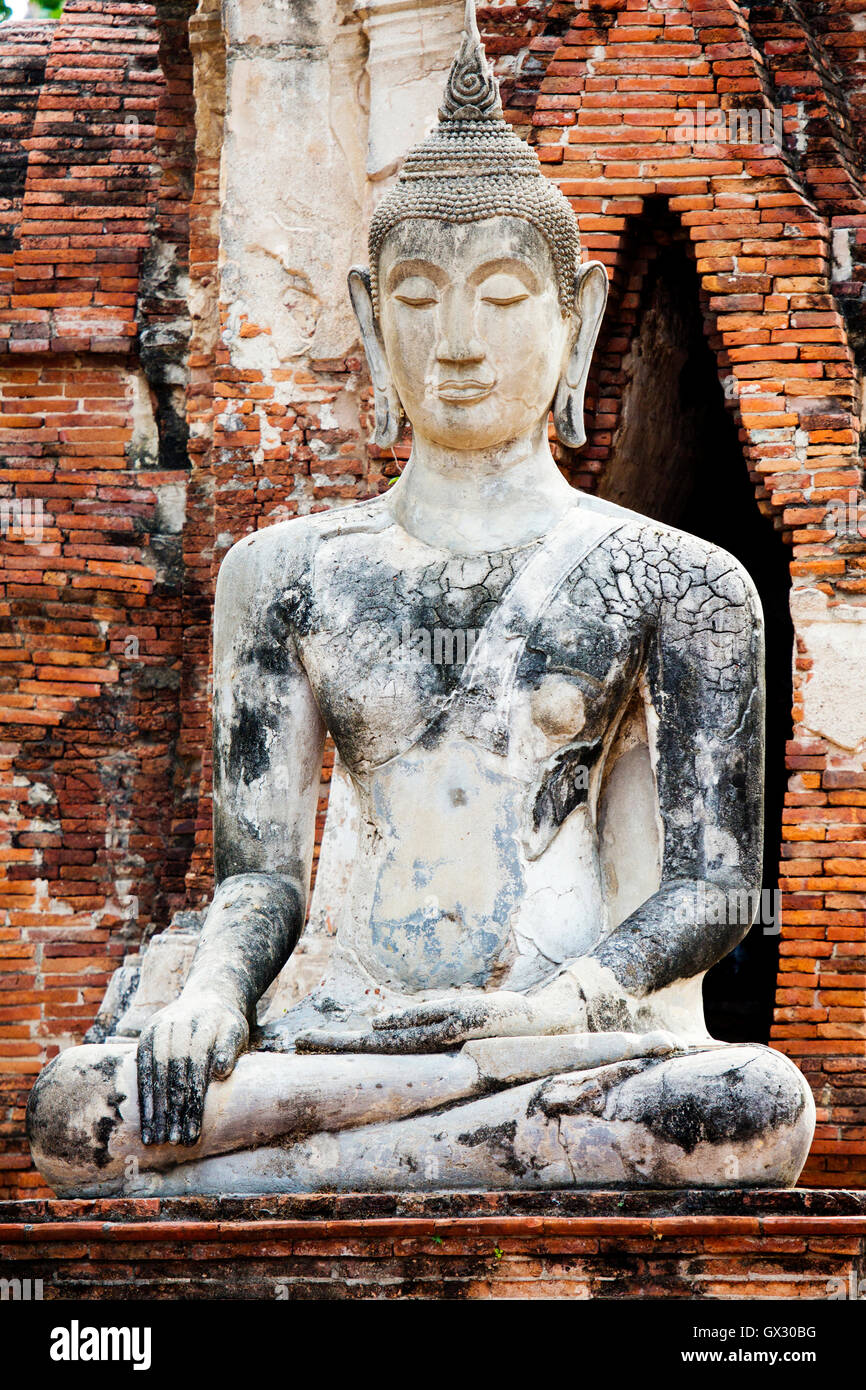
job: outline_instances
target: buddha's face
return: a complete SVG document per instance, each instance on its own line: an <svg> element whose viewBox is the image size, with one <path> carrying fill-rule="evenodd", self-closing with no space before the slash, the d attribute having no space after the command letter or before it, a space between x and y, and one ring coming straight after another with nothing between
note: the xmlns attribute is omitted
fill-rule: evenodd
<svg viewBox="0 0 866 1390"><path fill-rule="evenodd" d="M379 262L379 320L390 376L415 432L446 448L492 449L533 431L547 417L572 337L570 321L562 316L552 256L545 238L533 225L516 218L498 217L468 224L449 224L434 220L406 220L386 235Z"/></svg>

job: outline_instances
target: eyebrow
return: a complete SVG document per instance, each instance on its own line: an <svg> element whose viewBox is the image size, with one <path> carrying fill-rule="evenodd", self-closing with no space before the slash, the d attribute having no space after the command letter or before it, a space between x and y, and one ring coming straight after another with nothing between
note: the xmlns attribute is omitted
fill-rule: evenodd
<svg viewBox="0 0 866 1390"><path fill-rule="evenodd" d="M472 271L467 282L475 287L494 274L506 272L515 274L531 292L538 293L540 286L539 276L527 262L512 256L503 256L483 263ZM391 269L387 278L387 288L390 293L396 290L401 282L413 275L425 276L439 287L448 280L448 273L436 263L415 257L398 261Z"/></svg>
<svg viewBox="0 0 866 1390"><path fill-rule="evenodd" d="M540 288L539 279L535 271L526 261L513 257L500 257L483 264L475 269L469 277L469 284L479 285L493 274L506 272L515 274L531 292L537 293Z"/></svg>
<svg viewBox="0 0 866 1390"><path fill-rule="evenodd" d="M444 283L447 278L446 273L437 265L422 259L411 258L404 260L398 261L389 272L387 286L389 291L395 290L402 281L413 275L425 276L438 286Z"/></svg>

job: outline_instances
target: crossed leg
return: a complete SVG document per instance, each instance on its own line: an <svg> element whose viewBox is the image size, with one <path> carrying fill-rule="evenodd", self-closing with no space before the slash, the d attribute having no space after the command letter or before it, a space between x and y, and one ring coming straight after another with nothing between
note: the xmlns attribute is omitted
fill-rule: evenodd
<svg viewBox="0 0 866 1390"><path fill-rule="evenodd" d="M793 1186L803 1166L814 1130L814 1104L804 1077L787 1058L753 1044L622 1063L516 1085L473 1099L479 1078L471 1060L458 1053L401 1057L349 1054L339 1056L250 1053L240 1059L231 1079L210 1085L200 1141L193 1147L143 1146L139 1137L134 1043L71 1048L40 1076L31 1098L28 1123L35 1161L51 1187L64 1195L225 1193L645 1186Z"/></svg>

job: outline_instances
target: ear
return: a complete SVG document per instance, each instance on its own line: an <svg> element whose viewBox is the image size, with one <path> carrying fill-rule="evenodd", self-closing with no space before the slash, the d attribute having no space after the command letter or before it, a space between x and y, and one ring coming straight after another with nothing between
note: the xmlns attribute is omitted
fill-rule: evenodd
<svg viewBox="0 0 866 1390"><path fill-rule="evenodd" d="M575 278L575 300L572 318L573 332L568 355L555 397L553 411L556 434L560 442L571 447L581 447L586 441L584 418L584 397L589 368L607 300L609 284L606 268L599 262L590 262L580 267Z"/></svg>
<svg viewBox="0 0 866 1390"><path fill-rule="evenodd" d="M373 307L369 269L353 266L348 275L349 293L358 322L374 389L375 409L375 421L374 442L381 447L392 447L399 437L402 416L402 408L391 378L384 347Z"/></svg>

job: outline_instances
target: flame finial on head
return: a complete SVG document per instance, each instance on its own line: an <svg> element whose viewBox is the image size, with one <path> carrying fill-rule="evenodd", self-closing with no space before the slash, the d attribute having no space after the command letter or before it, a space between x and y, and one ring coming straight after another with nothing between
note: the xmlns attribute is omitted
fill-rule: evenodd
<svg viewBox="0 0 866 1390"><path fill-rule="evenodd" d="M474 0L466 0L463 31L460 46L451 67L439 114L440 120L467 120L504 119L496 80L487 62L477 24Z"/></svg>
<svg viewBox="0 0 866 1390"><path fill-rule="evenodd" d="M455 223L468 223L496 217L514 217L535 225L545 237L553 255L562 312L567 316L573 305L575 276L579 263L579 233L573 210L556 185L543 174L536 153L515 133L504 118L496 80L485 56L476 20L474 0L467 0L461 42L449 73L438 121L430 135L408 153L398 180L379 202L371 222L369 238L371 284L374 306L378 313L378 259L385 235L405 219L429 219Z"/></svg>

